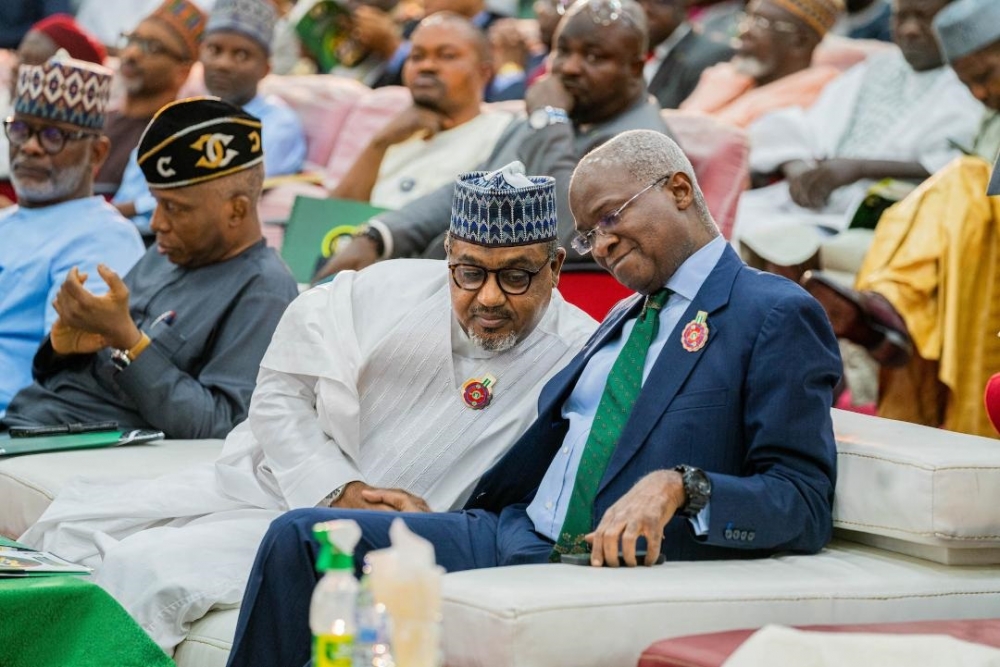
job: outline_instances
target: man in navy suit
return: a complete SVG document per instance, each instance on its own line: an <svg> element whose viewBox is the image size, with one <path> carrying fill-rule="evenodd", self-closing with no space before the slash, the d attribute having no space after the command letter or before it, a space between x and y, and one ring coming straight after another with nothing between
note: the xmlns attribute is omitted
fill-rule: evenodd
<svg viewBox="0 0 1000 667"><path fill-rule="evenodd" d="M793 282L747 268L721 237L707 209L689 161L673 141L659 132L627 131L583 158L570 185L570 202L579 234L573 243L638 294L618 304L577 357L550 381L539 398L539 418L501 461L480 481L463 511L442 514L394 513L334 509L296 510L276 520L262 542L244 599L230 665L297 665L309 658L308 612L317 547L310 533L315 522L338 518L356 519L364 532L355 554L358 565L369 550L388 546L388 527L396 516L435 545L437 560L447 571L558 560L560 552L589 551L592 566L638 565L637 548L646 548L644 563L651 566L660 552L674 560L760 557L779 552L816 553L830 538L836 455L829 408L841 366L835 338L821 306ZM650 334L642 349L645 360L631 370L638 385L619 425L611 427L604 403L623 371L618 362L635 352L631 336L639 329ZM616 433L604 461L595 465L595 433ZM580 532L581 519L576 487L590 489Z"/></svg>

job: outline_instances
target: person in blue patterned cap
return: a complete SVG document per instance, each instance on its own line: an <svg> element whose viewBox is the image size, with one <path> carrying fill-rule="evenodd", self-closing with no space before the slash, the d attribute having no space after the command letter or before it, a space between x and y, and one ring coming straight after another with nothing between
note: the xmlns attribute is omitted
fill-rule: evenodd
<svg viewBox="0 0 1000 667"><path fill-rule="evenodd" d="M110 485L71 485L22 539L51 548L97 568L96 576L168 653L186 636L187 628L210 608L240 602L258 544L272 520L288 509L321 506L361 509L442 511L462 506L477 479L532 422L541 386L579 351L597 323L561 298L555 287L565 251L557 247L553 179L525 176L517 165L497 172L466 174L456 183L448 260L400 260L382 263L360 272L346 272L297 298L284 314L262 361L248 419L230 432L219 461L165 477ZM153 159L156 171L178 170L172 180L186 177L177 161L163 162L164 155ZM262 665L252 651L242 659ZM104 563L93 538L100 534ZM218 288L220 299L237 292Z"/></svg>
<svg viewBox="0 0 1000 667"><path fill-rule="evenodd" d="M139 163L159 204L151 224L157 241L123 279L111 267L98 265L96 272L109 293L98 297L84 286L82 273L73 268L54 296L57 320L33 359L35 381L12 399L3 422L12 427L116 420L122 428L152 428L175 438L222 437L245 417L260 360L283 311L297 294L297 287L286 266L262 240L257 210L263 178L261 127L258 119L216 98L193 98L166 105L152 120L139 142Z"/></svg>
<svg viewBox="0 0 1000 667"><path fill-rule="evenodd" d="M134 228L100 197L93 196L93 170L105 160L110 143L102 133L112 78L111 70L92 63L69 59L19 67L13 116L3 121L11 167L11 179L20 204L0 211L0 366L0 418L16 392L31 383L31 358L58 316L51 304L71 269L88 278L87 287L99 293L106 289L96 274L100 262L124 273L142 256L143 247Z"/></svg>

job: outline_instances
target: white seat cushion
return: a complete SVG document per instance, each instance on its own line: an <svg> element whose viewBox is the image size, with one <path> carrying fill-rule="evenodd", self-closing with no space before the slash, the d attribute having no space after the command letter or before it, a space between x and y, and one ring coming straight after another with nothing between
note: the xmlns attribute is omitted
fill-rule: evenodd
<svg viewBox="0 0 1000 667"><path fill-rule="evenodd" d="M239 609L214 610L193 624L186 640L177 647L173 656L177 667L225 667L232 644L239 613Z"/></svg>
<svg viewBox="0 0 1000 667"><path fill-rule="evenodd" d="M0 513L0 534L15 539L25 532L41 515L58 492L73 477L103 477L115 479L149 478L180 470L191 465L214 460L221 450L223 440L173 440L134 446L47 453L5 458L0 458L0 497L3 509Z"/></svg>
<svg viewBox="0 0 1000 667"><path fill-rule="evenodd" d="M445 663L450 667L523 667L635 665L641 652L655 640L690 634L758 627L768 624L827 624L1000 617L1000 570L988 567L949 567L848 542L836 541L819 555L777 557L765 560L670 563L648 569L615 570L563 565L536 565L454 573L444 577L444 623Z"/></svg>
<svg viewBox="0 0 1000 667"><path fill-rule="evenodd" d="M994 439L962 434L838 410L833 410L838 452L838 481L834 506L834 525L842 537L948 564L999 564L1000 559L1000 442Z"/></svg>

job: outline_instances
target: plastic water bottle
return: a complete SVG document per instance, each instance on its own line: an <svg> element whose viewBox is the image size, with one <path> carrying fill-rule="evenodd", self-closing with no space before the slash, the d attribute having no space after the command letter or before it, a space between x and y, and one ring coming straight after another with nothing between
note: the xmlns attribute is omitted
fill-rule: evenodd
<svg viewBox="0 0 1000 667"><path fill-rule="evenodd" d="M313 667L352 667L356 628L356 600L358 593L358 583L354 576L353 552L362 532L355 521L345 520L315 524L314 534L320 545L320 551L316 565L317 571L325 573L315 589L311 600L309 622L313 637Z"/></svg>

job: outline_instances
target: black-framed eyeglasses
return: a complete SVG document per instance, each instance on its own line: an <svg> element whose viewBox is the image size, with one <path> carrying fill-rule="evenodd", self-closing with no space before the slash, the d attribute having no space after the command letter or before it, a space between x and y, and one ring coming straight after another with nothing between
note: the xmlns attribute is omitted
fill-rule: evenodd
<svg viewBox="0 0 1000 667"><path fill-rule="evenodd" d="M757 28L763 31L770 31L788 34L797 34L800 28L793 22L777 19L771 19L755 14L744 14L738 24L738 34L750 32L752 28Z"/></svg>
<svg viewBox="0 0 1000 667"><path fill-rule="evenodd" d="M171 49L162 42L156 39L144 37L133 33L121 32L119 40L119 48L123 49L128 46L133 45L137 47L143 54L153 56L164 55L179 61L188 61L190 58Z"/></svg>
<svg viewBox="0 0 1000 667"><path fill-rule="evenodd" d="M22 120L11 118L6 118L3 123L5 135L13 146L20 146L28 142L33 136L37 137L39 145L49 155L56 155L63 150L67 142L78 140L88 137L98 136L97 133L83 130L69 131L50 125L45 125L38 127L34 127Z"/></svg>
<svg viewBox="0 0 1000 667"><path fill-rule="evenodd" d="M534 277L543 270L550 260L546 260L545 264L534 270L515 268L487 269L478 265L458 263L448 265L455 285L464 290L471 291L476 291L482 288L486 281L489 274L495 274L499 288L506 294L510 296L516 296L526 293L530 286Z"/></svg>
<svg viewBox="0 0 1000 667"><path fill-rule="evenodd" d="M673 174L665 174L648 185L631 197L616 209L602 216L593 228L585 232L580 232L571 240L571 247L581 255L589 254L593 249L594 237L608 235L608 230L619 223L623 212L632 203L645 193L669 178Z"/></svg>

